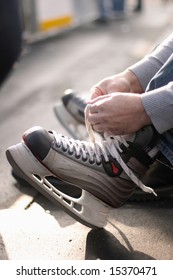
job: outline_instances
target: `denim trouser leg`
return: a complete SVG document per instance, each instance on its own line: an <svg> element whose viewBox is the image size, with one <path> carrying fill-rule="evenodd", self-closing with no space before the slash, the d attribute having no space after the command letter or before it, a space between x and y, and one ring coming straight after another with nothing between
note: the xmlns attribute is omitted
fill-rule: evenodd
<svg viewBox="0 0 173 280"><path fill-rule="evenodd" d="M98 7L100 15L100 18L105 19L107 18L107 13L105 5L105 0L97 0Z"/></svg>
<svg viewBox="0 0 173 280"><path fill-rule="evenodd" d="M149 84L146 90L147 91L149 91L163 86L167 84L172 81L173 81L173 53L170 57L158 72L152 79ZM173 165L173 129L170 130L164 133L160 136L160 139L158 145L160 151L162 152L172 165Z"/></svg>

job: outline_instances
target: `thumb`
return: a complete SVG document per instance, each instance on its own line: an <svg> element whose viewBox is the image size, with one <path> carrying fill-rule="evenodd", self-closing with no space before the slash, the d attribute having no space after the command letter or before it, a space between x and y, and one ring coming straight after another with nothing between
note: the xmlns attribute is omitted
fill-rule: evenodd
<svg viewBox="0 0 173 280"><path fill-rule="evenodd" d="M91 99L94 99L105 94L100 87L95 86L93 87L92 87L90 91L91 97Z"/></svg>

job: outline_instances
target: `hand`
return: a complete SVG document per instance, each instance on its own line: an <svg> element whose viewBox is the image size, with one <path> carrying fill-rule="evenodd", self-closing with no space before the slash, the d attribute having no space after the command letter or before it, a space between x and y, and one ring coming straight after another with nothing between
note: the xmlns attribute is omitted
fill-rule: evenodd
<svg viewBox="0 0 173 280"><path fill-rule="evenodd" d="M134 73L129 70L125 70L125 71L119 74L112 76L106 78L102 80L91 88L90 93L91 91L91 99L93 99L100 96L115 92L122 92L129 93L127 92L138 93L143 93L143 90L137 78Z"/></svg>
<svg viewBox="0 0 173 280"><path fill-rule="evenodd" d="M92 125L94 130L98 132L105 132L109 135L123 135L132 133L137 131L143 127L151 124L151 121L144 109L141 99L140 94L126 93L112 93L107 95L103 95L91 100L89 103L90 105L90 109L89 113L88 120Z"/></svg>

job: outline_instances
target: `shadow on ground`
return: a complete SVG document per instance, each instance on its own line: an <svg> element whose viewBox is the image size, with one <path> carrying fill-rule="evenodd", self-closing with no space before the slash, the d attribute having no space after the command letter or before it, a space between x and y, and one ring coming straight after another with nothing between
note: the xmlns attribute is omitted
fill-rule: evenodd
<svg viewBox="0 0 173 280"><path fill-rule="evenodd" d="M86 248L85 259L88 260L93 260L97 259L106 260L152 260L154 259L150 256L142 252L136 251L134 251L132 247L128 241L125 236L127 247L127 248L121 244L117 238L111 233L108 231L104 229L97 229L95 230L91 230L88 235L87 237L86 244Z"/></svg>

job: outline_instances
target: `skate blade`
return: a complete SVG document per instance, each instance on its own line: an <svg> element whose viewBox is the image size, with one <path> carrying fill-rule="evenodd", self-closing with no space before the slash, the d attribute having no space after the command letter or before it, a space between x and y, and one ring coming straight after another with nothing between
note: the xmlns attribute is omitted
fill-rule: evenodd
<svg viewBox="0 0 173 280"><path fill-rule="evenodd" d="M57 186L56 187L47 180L48 176L56 176L44 166L36 159L26 145L22 141L22 143L11 147L6 151L6 155L9 162L13 168L21 177L41 193L55 204L60 206L65 212L84 225L93 228L102 228L106 225L107 221L107 216L109 212L110 207L92 195L88 192L82 189L81 192L81 196L77 198L71 196L59 190ZM69 184L69 188L74 186Z"/></svg>
<svg viewBox="0 0 173 280"><path fill-rule="evenodd" d="M54 112L57 118L61 124L74 139L81 140L88 140L88 134L86 129L84 125L79 123L66 109L62 103L60 103L53 107L54 111Z"/></svg>

